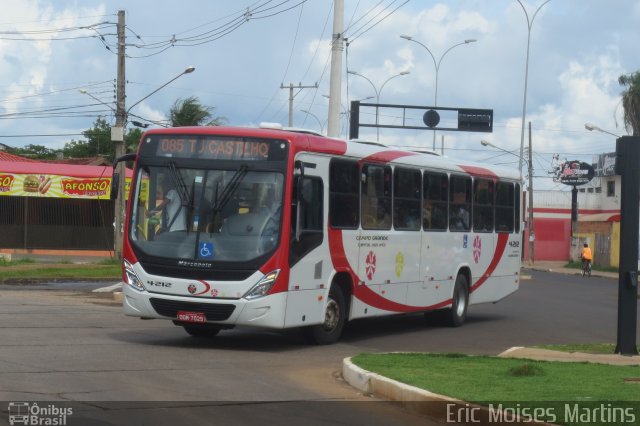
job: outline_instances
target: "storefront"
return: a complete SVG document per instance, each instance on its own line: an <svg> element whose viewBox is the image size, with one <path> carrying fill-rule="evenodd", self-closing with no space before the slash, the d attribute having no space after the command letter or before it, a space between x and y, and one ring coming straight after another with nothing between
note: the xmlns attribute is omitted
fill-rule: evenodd
<svg viewBox="0 0 640 426"><path fill-rule="evenodd" d="M91 166L28 161L0 161L0 249L96 250L113 250L113 234L114 202L109 199L110 195L112 167L108 166Z"/></svg>

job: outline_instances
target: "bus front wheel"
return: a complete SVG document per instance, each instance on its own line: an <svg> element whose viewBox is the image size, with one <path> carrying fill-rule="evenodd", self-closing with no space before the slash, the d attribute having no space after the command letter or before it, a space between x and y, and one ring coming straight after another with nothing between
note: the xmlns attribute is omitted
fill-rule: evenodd
<svg viewBox="0 0 640 426"><path fill-rule="evenodd" d="M308 336L313 343L320 345L332 344L338 341L342 333L345 324L346 318L345 299L342 290L336 286L332 286L329 293L329 297L326 304L325 309L324 322L318 325L311 326L306 329Z"/></svg>

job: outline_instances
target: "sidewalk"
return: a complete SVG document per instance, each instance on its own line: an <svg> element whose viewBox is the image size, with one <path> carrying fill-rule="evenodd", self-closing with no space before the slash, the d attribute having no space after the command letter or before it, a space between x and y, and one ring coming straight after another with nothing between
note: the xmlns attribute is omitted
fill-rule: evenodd
<svg viewBox="0 0 640 426"><path fill-rule="evenodd" d="M581 275L582 271L580 269L564 267L568 263L565 261L537 261L533 263L525 262L522 263L522 270L534 270L539 271L559 273L571 275ZM604 272L593 269L591 275L597 277L602 277L606 278L617 279L619 275L617 272Z"/></svg>

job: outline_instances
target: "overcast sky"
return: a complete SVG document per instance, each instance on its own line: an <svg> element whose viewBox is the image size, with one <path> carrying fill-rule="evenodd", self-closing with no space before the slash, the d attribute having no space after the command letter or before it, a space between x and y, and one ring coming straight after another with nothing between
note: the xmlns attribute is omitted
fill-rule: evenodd
<svg viewBox="0 0 640 426"><path fill-rule="evenodd" d="M129 113L153 121L163 121L175 99L196 96L230 124L255 126L262 121L287 123L289 90L280 87L292 83L319 88L295 90L294 126L326 131L329 84L329 61L333 14L331 0L249 0L183 1L148 0L120 1L13 0L4 4L0 22L0 143L17 147L32 144L58 148L92 126L99 114L114 123L116 63L116 34L117 10L125 10L127 30L126 91L127 109L190 66L197 67L194 73L183 76L133 107ZM480 146L481 138L518 154L520 146L528 26L525 13L516 0L345 0L345 37L349 40L343 60L342 103L345 110L351 100L380 95L380 103L433 106L435 101L435 65L427 49L399 37L408 34L429 48L440 64L438 76L438 106L494 109L494 133L440 132L437 136L438 150L444 134L445 155L518 167L518 157ZM542 7L532 23L526 121L531 121L535 176L547 176L552 155L591 162L593 155L615 151L615 136L584 130L585 121L617 134L626 134L621 118L619 75L640 69L640 0L552 0ZM389 145L432 147L434 133L427 130L380 130L380 141ZM395 111L379 111L380 123L395 123L400 119ZM523 1L530 19L544 0ZM361 138L376 139L376 130L362 129ZM560 188L547 179L541 178L539 188ZM362 115L362 121L376 121L370 110ZM111 108L78 91L83 88ZM346 74L347 67L371 80ZM407 118L408 124L421 124L419 116ZM476 42L447 49L470 38ZM407 70L410 74L387 79ZM346 138L346 118L341 130Z"/></svg>

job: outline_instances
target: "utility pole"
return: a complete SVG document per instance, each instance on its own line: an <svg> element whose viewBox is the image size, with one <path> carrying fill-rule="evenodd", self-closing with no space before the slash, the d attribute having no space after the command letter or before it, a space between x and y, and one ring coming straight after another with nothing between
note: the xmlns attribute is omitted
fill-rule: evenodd
<svg viewBox="0 0 640 426"><path fill-rule="evenodd" d="M115 126L111 128L111 137L114 144L116 159L125 154L124 139L124 129L126 120L125 99L125 10L118 10L117 36L118 42L117 65L116 100L116 121ZM124 162L120 162L117 167L117 176L119 181L117 198L115 201L114 220L115 218L114 241L114 254L118 259L122 259L123 228L126 202L125 197L126 168Z"/></svg>
<svg viewBox="0 0 640 426"><path fill-rule="evenodd" d="M640 137L623 136L616 140L616 174L621 175L621 217L620 226L618 304L617 339L615 353L626 355L638 355L636 342L638 302L637 298L638 290L638 239L640 214L639 209L640 195L638 189L638 183L640 179L640 172L637 166L640 161Z"/></svg>
<svg viewBox="0 0 640 426"><path fill-rule="evenodd" d="M342 63L343 41L344 11L344 0L334 0L334 15L332 39L331 69L330 72L330 83L329 104L328 117L327 136L332 137L338 137L340 133L340 115Z"/></svg>
<svg viewBox="0 0 640 426"><path fill-rule="evenodd" d="M300 83L299 82L297 86L292 83L291 82L288 86L284 86L281 82L281 89L288 88L289 90L289 101L288 122L288 126L291 127L293 126L293 101L295 97L299 92L300 90L308 88L318 88L318 83L315 83L315 85L305 86ZM294 94L294 89L299 89L299 91Z"/></svg>
<svg viewBox="0 0 640 426"><path fill-rule="evenodd" d="M529 185L529 259L531 264L535 263L534 262L534 247L535 235L534 230L533 189L533 167L532 148L532 144L531 123L529 120L529 145L528 149L529 159L528 163Z"/></svg>

